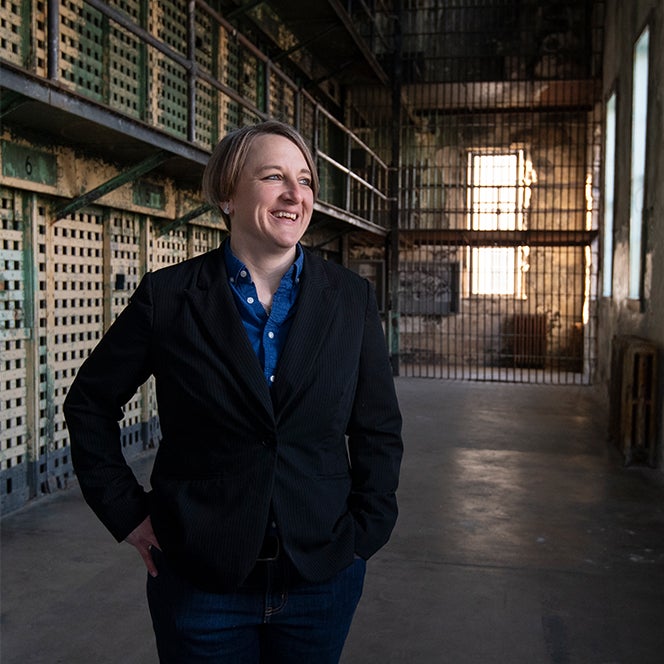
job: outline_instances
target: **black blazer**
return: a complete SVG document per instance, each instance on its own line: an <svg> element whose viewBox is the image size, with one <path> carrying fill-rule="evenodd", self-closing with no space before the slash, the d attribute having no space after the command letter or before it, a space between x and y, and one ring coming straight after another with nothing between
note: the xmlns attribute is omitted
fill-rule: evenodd
<svg viewBox="0 0 664 664"><path fill-rule="evenodd" d="M73 462L85 499L118 541L123 539L149 514L164 554L194 583L209 590L228 591L240 585L255 564L272 509L284 549L302 576L309 581L324 581L352 562L354 553L366 559L387 542L397 517L396 491L402 451L401 422L385 341L371 285L352 272L306 252L297 309L277 370L275 381L270 389L245 331L227 281L222 247L206 254L145 275L126 308L81 367L65 399L64 410L71 440ZM155 377L162 437L151 476L151 491L146 494L123 459L119 434L122 407L151 374Z"/></svg>

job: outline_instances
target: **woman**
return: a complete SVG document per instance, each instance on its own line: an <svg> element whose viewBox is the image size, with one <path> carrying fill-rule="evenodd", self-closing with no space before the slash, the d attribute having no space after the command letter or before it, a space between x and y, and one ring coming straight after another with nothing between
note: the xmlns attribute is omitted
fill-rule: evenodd
<svg viewBox="0 0 664 664"><path fill-rule="evenodd" d="M64 402L74 464L85 498L118 541L126 540L138 550L149 572L147 593L161 662L338 662L362 588L366 560L387 541L398 515L395 494L402 451L401 420L373 288L356 274L311 254L299 244L311 219L318 183L314 161L302 137L287 124L269 121L231 132L216 146L206 169L202 185L209 201L220 208L232 232L219 249L145 276L128 305L81 368ZM151 477L152 490L146 494L123 459L118 422L124 405L151 374L155 377L162 436Z"/></svg>

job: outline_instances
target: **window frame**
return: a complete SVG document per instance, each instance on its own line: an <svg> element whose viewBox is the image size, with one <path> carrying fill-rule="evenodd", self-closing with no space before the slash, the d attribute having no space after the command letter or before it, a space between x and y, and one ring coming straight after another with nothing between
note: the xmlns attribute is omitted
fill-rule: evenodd
<svg viewBox="0 0 664 664"><path fill-rule="evenodd" d="M505 148L475 148L467 150L467 229L475 231L508 230L519 231L527 229L527 213L530 201L530 188L533 183L529 178L535 174L532 165L528 168L528 160L524 146L512 146ZM504 297L516 299L527 299L525 275L528 269L528 257L531 249L526 246L502 247L477 247L469 246L466 251L465 270L465 297ZM477 158L498 158L502 157L516 157L514 184L510 185L514 190L513 212L508 213L515 218L509 228L497 223L494 228L482 228L478 220L482 212L480 208L485 201L476 202L475 193L483 187L505 187L503 183L485 185L477 183L475 162ZM478 268L484 252L493 256L490 263L495 264L500 252L511 257L510 265L501 277L503 283L512 281L510 289L482 289L481 285L485 280ZM510 280L508 272L513 276ZM502 213L499 209L497 215Z"/></svg>

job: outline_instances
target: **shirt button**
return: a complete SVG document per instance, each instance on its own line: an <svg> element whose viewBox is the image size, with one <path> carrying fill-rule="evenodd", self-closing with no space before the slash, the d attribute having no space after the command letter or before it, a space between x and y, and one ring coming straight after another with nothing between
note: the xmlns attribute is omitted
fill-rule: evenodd
<svg viewBox="0 0 664 664"><path fill-rule="evenodd" d="M240 276L244 278L245 276L246 278L247 274L246 270L241 270L239 274L240 274Z"/></svg>
<svg viewBox="0 0 664 664"><path fill-rule="evenodd" d="M253 304L255 300L254 299L254 298L250 296L250 297L247 298L247 303L249 304Z"/></svg>
<svg viewBox="0 0 664 664"><path fill-rule="evenodd" d="M273 375L271 375L269 379L271 383L272 382L273 383L275 379L275 376Z"/></svg>
<svg viewBox="0 0 664 664"><path fill-rule="evenodd" d="M273 331L269 331L271 332L268 332L268 336L271 340L272 339L276 336L275 335Z"/></svg>

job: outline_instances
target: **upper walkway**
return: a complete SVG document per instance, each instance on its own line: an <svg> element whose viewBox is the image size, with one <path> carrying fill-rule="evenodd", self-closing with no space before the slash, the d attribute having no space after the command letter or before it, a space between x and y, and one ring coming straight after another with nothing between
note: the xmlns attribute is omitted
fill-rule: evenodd
<svg viewBox="0 0 664 664"><path fill-rule="evenodd" d="M60 197L68 197L66 178L63 174L62 153L53 148L62 144L112 163L118 173L85 192L79 192L57 212L59 219L149 173L162 184L165 178L196 192L211 150L229 130L267 118L277 118L296 126L312 148L322 185L312 222L345 230L363 230L382 239L389 227L388 166L386 160L340 119L340 99L323 104L310 77L325 79L320 73L297 71L285 50L278 64L233 23L202 0L150 3L111 3L94 0L72 0L66 3L20 0L9 5L0 30L0 109L4 127L13 133L3 136L3 176L10 184L35 183ZM320 3L325 15L320 18L337 26L334 39L317 38L318 48L332 58L329 46L341 40L347 55L363 61L371 57L342 4ZM170 217L170 230L207 214L211 209L184 200L172 215L160 201L166 194L153 189L147 208L157 216ZM369 82L387 84L385 73L365 66Z"/></svg>
<svg viewBox="0 0 664 664"><path fill-rule="evenodd" d="M591 387L448 382L399 378L397 385L405 421L405 452L400 493L401 516L390 543L370 561L364 595L349 638L342 664L608 664L653 664L661 662L664 643L664 483L661 472L636 466L624 467L616 449L607 442L607 407ZM131 547L116 544L84 504L76 487L35 503L5 518L2 525L2 664L150 664L157 661L144 593L145 572ZM136 463L137 474L145 479L152 458L144 457Z"/></svg>

